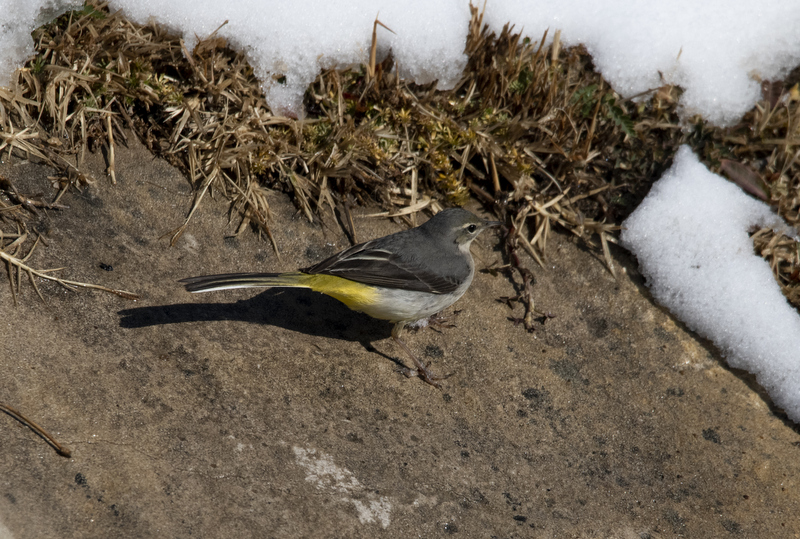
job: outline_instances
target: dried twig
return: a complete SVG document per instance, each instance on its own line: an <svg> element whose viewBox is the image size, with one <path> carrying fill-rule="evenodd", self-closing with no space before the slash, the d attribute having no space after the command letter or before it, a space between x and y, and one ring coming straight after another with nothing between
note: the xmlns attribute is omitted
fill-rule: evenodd
<svg viewBox="0 0 800 539"><path fill-rule="evenodd" d="M16 249L25 241L27 234L22 234L12 243L0 250L0 257L6 264L15 305L17 301L17 292L19 285L19 276L23 272L27 274L32 285L41 299L44 299L33 276L56 282L69 290L74 290L78 287L95 289L114 294L127 299L135 300L139 299L139 295L123 290L113 289L99 285L63 279L47 274L64 268L40 270L32 268L25 263L32 253L38 243L38 240L24 258L19 258L6 250L10 249ZM16 280L14 270L16 270Z"/></svg>
<svg viewBox="0 0 800 539"><path fill-rule="evenodd" d="M377 40L377 27L379 25L394 34L392 30L378 20L377 15L373 25L371 45L370 52L369 63L367 67L367 72L370 79L374 78L376 73L376 62Z"/></svg>
<svg viewBox="0 0 800 539"><path fill-rule="evenodd" d="M43 439L56 451L58 455L68 458L71 458L71 451L60 443L45 430L37 424L23 415L22 413L7 405L0 402L0 411L4 412L32 430L35 433Z"/></svg>

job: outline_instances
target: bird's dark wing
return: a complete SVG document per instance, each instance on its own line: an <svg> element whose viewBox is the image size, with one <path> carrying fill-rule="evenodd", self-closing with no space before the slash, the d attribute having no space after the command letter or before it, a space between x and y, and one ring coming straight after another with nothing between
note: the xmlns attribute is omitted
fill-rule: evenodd
<svg viewBox="0 0 800 539"><path fill-rule="evenodd" d="M424 261L400 257L373 241L351 247L313 266L299 270L304 273L333 275L361 283L392 288L441 294L452 293L462 283L455 279L433 273Z"/></svg>

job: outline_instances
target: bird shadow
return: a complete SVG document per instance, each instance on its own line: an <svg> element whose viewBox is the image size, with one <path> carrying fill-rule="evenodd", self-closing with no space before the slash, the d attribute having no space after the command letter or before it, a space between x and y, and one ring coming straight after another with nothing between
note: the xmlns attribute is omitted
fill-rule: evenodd
<svg viewBox="0 0 800 539"><path fill-rule="evenodd" d="M373 342L391 337L392 324L388 321L378 320L351 310L333 298L304 289L269 289L250 298L228 303L187 303L133 308L119 311L120 327L130 329L195 322L235 321L282 328L303 334L327 338L358 342L368 351L378 354L400 366L404 366L401 361L380 352L373 346Z"/></svg>

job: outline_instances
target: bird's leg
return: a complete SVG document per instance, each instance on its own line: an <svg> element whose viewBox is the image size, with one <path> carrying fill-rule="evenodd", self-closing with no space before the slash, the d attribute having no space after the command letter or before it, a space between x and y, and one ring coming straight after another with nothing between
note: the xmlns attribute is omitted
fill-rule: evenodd
<svg viewBox="0 0 800 539"><path fill-rule="evenodd" d="M424 381L440 389L441 387L438 381L449 377L450 374L442 376L436 375L429 371L427 367L409 348L399 337L400 333L405 325L404 322L398 322L392 330L391 336L395 342L399 344L402 349L411 357L416 367L416 371L406 368L403 371L406 376L418 376Z"/></svg>

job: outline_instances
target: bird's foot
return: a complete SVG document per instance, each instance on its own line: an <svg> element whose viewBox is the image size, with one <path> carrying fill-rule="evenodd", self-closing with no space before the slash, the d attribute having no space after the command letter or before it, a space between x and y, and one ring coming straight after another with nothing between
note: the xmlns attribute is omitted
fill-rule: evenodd
<svg viewBox="0 0 800 539"><path fill-rule="evenodd" d="M451 377L452 373L445 375L438 375L431 372L426 364L419 359L398 336L393 335L393 338L401 347L413 361L417 369L402 368L401 371L408 377L417 376L427 383L437 388L442 388L438 381Z"/></svg>
<svg viewBox="0 0 800 539"><path fill-rule="evenodd" d="M427 324L434 329L439 330L446 328L452 328L456 327L456 320L461 311L459 310L455 310L450 314L446 315L440 312L433 315L427 319Z"/></svg>
<svg viewBox="0 0 800 539"><path fill-rule="evenodd" d="M455 321L461 311L457 310L451 313L446 315L441 312L405 325L405 327L415 331L415 332L427 327L430 327L435 330L441 332L442 329L447 328L452 328L456 327Z"/></svg>
<svg viewBox="0 0 800 539"><path fill-rule="evenodd" d="M418 364L415 369L404 367L399 370L407 377L418 377L427 383L441 390L441 385L439 381L446 379L452 376L453 373L442 375L436 374L430 371L426 365L417 359Z"/></svg>

